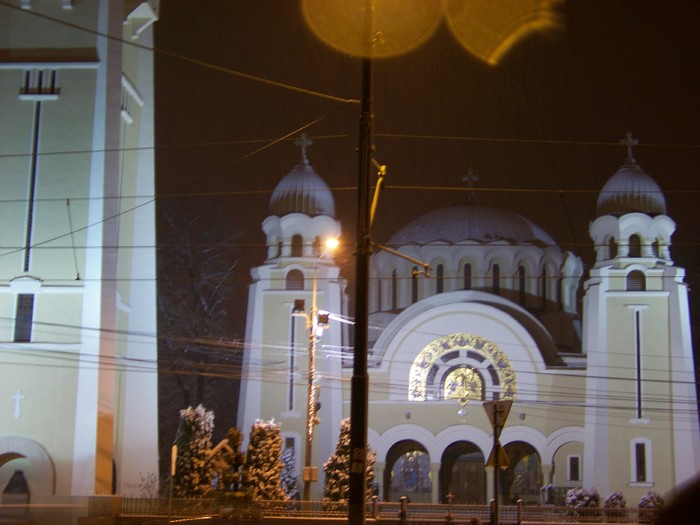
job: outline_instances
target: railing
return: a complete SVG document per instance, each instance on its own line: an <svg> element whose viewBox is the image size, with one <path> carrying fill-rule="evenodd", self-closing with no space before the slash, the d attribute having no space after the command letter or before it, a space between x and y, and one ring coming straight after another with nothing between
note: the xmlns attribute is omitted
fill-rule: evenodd
<svg viewBox="0 0 700 525"><path fill-rule="evenodd" d="M302 518L333 521L347 518L347 504L318 501L265 501L249 503L236 503L213 499L173 499L171 504L168 499L146 499L122 497L120 516L172 516L173 520L191 517L213 517L246 522L280 522L287 519ZM588 523L652 523L655 511L634 508L617 509L591 508L575 508L547 505L526 505L521 502L516 505L499 505L499 522L504 525L522 525ZM491 505L409 503L405 500L398 502L380 502L375 500L367 505L367 519L393 525L439 524L454 525L481 523L491 523Z"/></svg>

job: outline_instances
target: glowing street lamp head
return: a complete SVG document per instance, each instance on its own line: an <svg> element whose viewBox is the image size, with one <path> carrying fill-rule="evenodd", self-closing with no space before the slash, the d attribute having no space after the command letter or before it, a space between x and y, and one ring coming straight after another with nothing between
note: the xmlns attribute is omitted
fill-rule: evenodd
<svg viewBox="0 0 700 525"><path fill-rule="evenodd" d="M328 238L325 242L325 247L329 250L336 250L339 245L339 240L336 238Z"/></svg>

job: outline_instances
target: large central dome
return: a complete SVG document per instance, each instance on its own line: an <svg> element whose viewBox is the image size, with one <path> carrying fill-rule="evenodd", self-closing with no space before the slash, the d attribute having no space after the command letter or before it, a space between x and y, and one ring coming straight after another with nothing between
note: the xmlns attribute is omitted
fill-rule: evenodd
<svg viewBox="0 0 700 525"><path fill-rule="evenodd" d="M556 245L552 237L535 224L517 213L506 210L473 204L459 204L429 212L416 219L393 235L388 244L392 245L421 244L440 242L454 244L466 241L486 243L497 241L504 241L514 244L529 243L539 245Z"/></svg>

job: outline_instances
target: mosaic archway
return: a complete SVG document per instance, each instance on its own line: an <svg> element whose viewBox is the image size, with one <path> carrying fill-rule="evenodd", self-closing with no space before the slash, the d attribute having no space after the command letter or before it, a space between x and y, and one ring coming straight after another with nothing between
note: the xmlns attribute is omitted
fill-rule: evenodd
<svg viewBox="0 0 700 525"><path fill-rule="evenodd" d="M441 337L433 341L422 349L413 361L409 374L408 400L413 401L422 401L434 399L457 399L464 404L470 399L484 400L491 399L515 399L517 388L515 373L505 353L495 344L477 335L466 333L459 333Z"/></svg>
<svg viewBox="0 0 700 525"><path fill-rule="evenodd" d="M384 486L384 500L389 501L398 501L401 496L407 496L411 502L431 502L433 480L430 468L430 458L424 447L418 442L411 440L405 440L395 444L387 453Z"/></svg>

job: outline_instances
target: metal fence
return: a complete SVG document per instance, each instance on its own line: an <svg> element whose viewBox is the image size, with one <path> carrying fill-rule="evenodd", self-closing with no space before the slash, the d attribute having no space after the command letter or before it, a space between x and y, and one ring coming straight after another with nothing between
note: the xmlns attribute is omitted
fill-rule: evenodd
<svg viewBox="0 0 700 525"><path fill-rule="evenodd" d="M197 517L202 518L208 517L243 522L263 522L280 523L287 520L305 518L309 521L338 520L347 519L347 505L343 503L331 503L320 501L266 501L250 503L234 503L229 501L213 499L149 499L122 497L119 516L134 516L169 517L180 520ZM651 523L655 516L654 512L636 508L612 509L598 508L575 508L547 505L526 505L520 502L516 505L499 505L499 523L506 525L523 524L528 525L569 523ZM367 520L400 525L440 524L455 525L481 523L489 523L491 519L491 505L440 504L397 502L380 502L375 500L367 505Z"/></svg>

